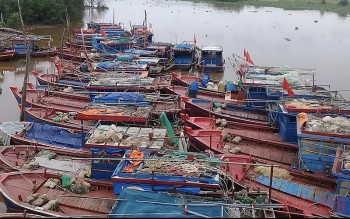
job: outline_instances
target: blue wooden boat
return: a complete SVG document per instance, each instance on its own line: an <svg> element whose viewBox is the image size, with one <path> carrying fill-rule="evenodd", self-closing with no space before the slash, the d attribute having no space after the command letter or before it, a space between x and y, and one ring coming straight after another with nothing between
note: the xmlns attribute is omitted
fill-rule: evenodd
<svg viewBox="0 0 350 219"><path fill-rule="evenodd" d="M287 91L283 90L282 87L281 80L266 82L257 83L256 81L253 83L243 83L239 81L216 82L211 80L210 74L203 74L201 78L197 78L196 76L184 75L179 74L181 73L173 73L173 79L180 85L184 86L189 87L191 83L195 82L199 82L199 90L210 95L226 94L226 96L230 97L229 99L245 102L247 106L258 107L266 107L267 103L272 102L276 102L281 99L286 98L290 98ZM319 86L306 86L302 85L293 87L294 94L294 98L312 99L326 99L330 100L332 96L331 92L323 87ZM272 84L265 84L270 83Z"/></svg>
<svg viewBox="0 0 350 219"><path fill-rule="evenodd" d="M196 62L196 49L195 45L190 43L184 42L175 45L172 50L173 52L173 56L174 68L177 69L185 70L191 68Z"/></svg>
<svg viewBox="0 0 350 219"><path fill-rule="evenodd" d="M50 44L52 40L51 36L42 36L29 35L27 38L29 48L29 52L31 56L36 57L40 57L53 56L55 53L55 49L51 48ZM19 57L23 57L26 56L27 49L26 48L25 40L24 36L15 36L11 37L12 47L15 52L15 56ZM40 42L47 42L49 46L45 47L39 47L37 44Z"/></svg>
<svg viewBox="0 0 350 219"><path fill-rule="evenodd" d="M222 46L220 46L214 45L216 46L203 46L200 51L200 56L198 62L199 68L201 69L203 73L216 72L223 72L224 70L224 65L223 50Z"/></svg>
<svg viewBox="0 0 350 219"><path fill-rule="evenodd" d="M135 43L135 45L141 48L144 48L152 44L153 42L153 36L154 34L148 29L146 25L132 25L131 28L131 32L132 38Z"/></svg>
<svg viewBox="0 0 350 219"><path fill-rule="evenodd" d="M162 154L163 153L150 153L151 151L141 149L143 150L131 150L126 152L123 159L119 164L112 177L112 181L114 182L114 190L115 194L119 195L124 187L136 186L148 191L174 191L174 190L191 194L199 194L200 191L207 190L212 190L219 189L221 185L219 178L219 171L220 165L217 158L212 158L207 155L201 153L183 152L175 151ZM195 158L197 162L206 167L200 171L194 171L196 168L194 164L188 163L187 158L189 156ZM168 162L172 160L177 160L172 164ZM183 169L184 165L188 167L188 169ZM217 170L215 173L215 168L219 168Z"/></svg>

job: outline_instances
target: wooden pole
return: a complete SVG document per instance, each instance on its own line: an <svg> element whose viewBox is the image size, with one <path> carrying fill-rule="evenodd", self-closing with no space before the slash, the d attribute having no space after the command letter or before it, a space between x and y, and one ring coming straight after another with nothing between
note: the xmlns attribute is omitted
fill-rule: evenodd
<svg viewBox="0 0 350 219"><path fill-rule="evenodd" d="M61 43L60 54L60 58L63 59L63 46L64 42L62 41L64 41L64 37L66 29L67 28L64 28L61 38Z"/></svg>
<svg viewBox="0 0 350 219"><path fill-rule="evenodd" d="M20 18L22 25L22 29L26 47L26 69L24 78L23 82L22 91L22 97L21 106L20 117L20 121L24 121L25 120L24 116L25 110L26 101L27 97L27 84L29 72L29 63L30 59L29 46L27 37L23 20L21 10L20 1L18 0L18 6Z"/></svg>
<svg viewBox="0 0 350 219"><path fill-rule="evenodd" d="M271 166L270 180L269 189L269 203L271 203L271 200L272 196L271 198L272 194L272 187L273 173L273 166Z"/></svg>

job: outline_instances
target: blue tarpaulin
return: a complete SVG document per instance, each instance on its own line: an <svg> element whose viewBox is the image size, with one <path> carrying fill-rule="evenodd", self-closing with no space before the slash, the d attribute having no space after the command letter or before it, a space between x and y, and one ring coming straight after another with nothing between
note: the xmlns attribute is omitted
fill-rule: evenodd
<svg viewBox="0 0 350 219"><path fill-rule="evenodd" d="M112 211L110 217L115 218L123 217L138 218L195 218L200 217L197 215L203 215L212 218L222 217L222 212L221 207L224 202L214 201L210 201L210 204L200 199L191 198L191 199L164 193L141 191L124 188L119 197L120 201L118 201ZM185 213L184 204L187 204L187 210L193 213ZM224 210L224 218L228 217ZM190 205L195 203L197 205Z"/></svg>
<svg viewBox="0 0 350 219"><path fill-rule="evenodd" d="M33 125L25 136L26 139L29 139L34 140L38 142L49 144L51 144L55 146L59 146L64 147L73 148L77 149L82 148L82 135L81 133L77 134L72 133L67 130L63 128L41 123L33 123Z"/></svg>
<svg viewBox="0 0 350 219"><path fill-rule="evenodd" d="M150 101L146 100L145 99L145 95L140 93L128 92L111 92L101 95L95 95L91 94L90 97L90 101L93 103L106 103L104 104L111 103L126 103L124 104L131 103L150 104Z"/></svg>

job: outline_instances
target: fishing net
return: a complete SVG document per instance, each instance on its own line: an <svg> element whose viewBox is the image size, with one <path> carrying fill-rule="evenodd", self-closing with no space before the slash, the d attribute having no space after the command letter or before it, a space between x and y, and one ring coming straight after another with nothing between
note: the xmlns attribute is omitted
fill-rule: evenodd
<svg viewBox="0 0 350 219"><path fill-rule="evenodd" d="M49 159L49 160L54 159L57 155L56 153L48 151L49 150L44 150L40 151L37 155L37 156Z"/></svg>
<svg viewBox="0 0 350 219"><path fill-rule="evenodd" d="M79 194L84 194L88 192L91 186L89 183L80 178L71 177L71 176L64 175L61 177L62 183L62 187L74 193Z"/></svg>
<svg viewBox="0 0 350 219"><path fill-rule="evenodd" d="M284 169L278 168L274 167L276 168L273 168L273 177L276 178L287 180L289 180L293 177L292 176L289 172L289 171ZM254 172L260 174L264 175L265 177L269 177L271 174L271 167L257 166L256 168L255 166Z"/></svg>

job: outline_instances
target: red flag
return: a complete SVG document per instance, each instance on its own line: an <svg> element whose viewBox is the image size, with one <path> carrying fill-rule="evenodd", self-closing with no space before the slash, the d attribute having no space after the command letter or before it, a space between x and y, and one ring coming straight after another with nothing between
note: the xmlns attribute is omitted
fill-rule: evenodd
<svg viewBox="0 0 350 219"><path fill-rule="evenodd" d="M194 33L194 42L196 45L196 35Z"/></svg>
<svg viewBox="0 0 350 219"><path fill-rule="evenodd" d="M247 55L246 50L244 48L244 56L246 59Z"/></svg>
<svg viewBox="0 0 350 219"><path fill-rule="evenodd" d="M254 65L254 64L252 60L248 51L247 50L246 55L247 62L253 65Z"/></svg>
<svg viewBox="0 0 350 219"><path fill-rule="evenodd" d="M104 32L106 31L101 31L102 36L106 37L108 35Z"/></svg>
<svg viewBox="0 0 350 219"><path fill-rule="evenodd" d="M283 83L283 89L286 90L287 90L288 94L288 96L292 97L296 96L295 95L290 85L286 79L287 78L284 78Z"/></svg>

